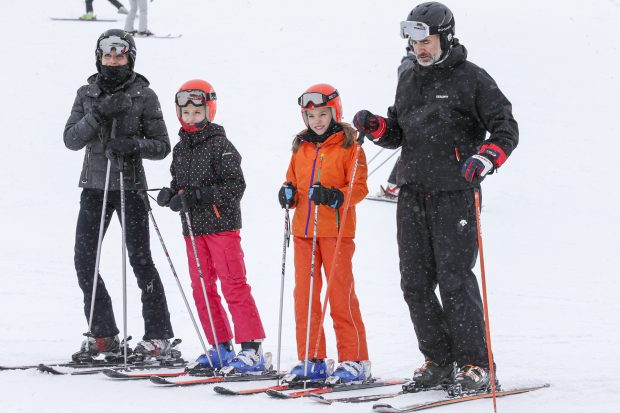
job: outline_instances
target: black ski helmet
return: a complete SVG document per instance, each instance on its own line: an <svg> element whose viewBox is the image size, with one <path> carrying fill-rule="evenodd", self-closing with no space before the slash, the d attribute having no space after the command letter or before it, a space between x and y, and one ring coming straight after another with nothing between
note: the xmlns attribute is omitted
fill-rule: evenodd
<svg viewBox="0 0 620 413"><path fill-rule="evenodd" d="M95 53L96 55L96 65L99 72L100 72L100 68L101 58L103 54L103 51L100 45L101 45L102 40L115 36L124 41L129 45L129 49L126 53L128 60L129 67L133 70L137 53L136 45L132 35L128 32L120 29L111 29L102 33L97 40Z"/></svg>
<svg viewBox="0 0 620 413"><path fill-rule="evenodd" d="M416 6L408 15L407 21L422 22L429 26L431 34L439 34L440 38L440 44L442 52L447 52L453 44L455 32L455 24L454 17L450 9L441 3L437 2L426 2Z"/></svg>

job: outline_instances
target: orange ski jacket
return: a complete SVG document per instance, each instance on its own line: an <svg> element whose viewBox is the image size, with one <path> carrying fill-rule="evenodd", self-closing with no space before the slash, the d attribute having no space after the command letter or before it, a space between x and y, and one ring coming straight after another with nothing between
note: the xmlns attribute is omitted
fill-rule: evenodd
<svg viewBox="0 0 620 413"><path fill-rule="evenodd" d="M293 236L312 238L314 229L314 204L309 198L309 188L318 181L325 187L340 189L346 199L354 163L357 143L345 149L341 146L345 138L345 132L341 130L334 133L322 143L302 142L298 150L293 153L286 176L288 182L292 183L296 188L295 206L296 210L293 220L292 232ZM364 150L360 148L358 164L352 191L348 214L343 233L343 237L354 237L356 225L355 205L364 199L368 193L367 182L367 168ZM325 205L319 205L317 237L337 237L344 209L344 203L341 208L335 209Z"/></svg>

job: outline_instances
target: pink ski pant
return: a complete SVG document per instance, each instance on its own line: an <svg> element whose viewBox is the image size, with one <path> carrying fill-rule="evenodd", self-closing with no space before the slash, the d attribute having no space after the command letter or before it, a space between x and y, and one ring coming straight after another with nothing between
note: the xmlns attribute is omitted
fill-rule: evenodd
<svg viewBox="0 0 620 413"><path fill-rule="evenodd" d="M240 243L241 239L238 230L199 236L195 237L196 247L204 280L206 293L218 343L226 342L235 338L237 343L266 338L265 334L255 301L251 293L251 287L247 284L243 252ZM190 236L185 238L193 294L199 317L208 341L213 346L215 342L209 318L202 285L196 262ZM216 281L219 277L221 290L226 301L234 326L234 336L217 288Z"/></svg>

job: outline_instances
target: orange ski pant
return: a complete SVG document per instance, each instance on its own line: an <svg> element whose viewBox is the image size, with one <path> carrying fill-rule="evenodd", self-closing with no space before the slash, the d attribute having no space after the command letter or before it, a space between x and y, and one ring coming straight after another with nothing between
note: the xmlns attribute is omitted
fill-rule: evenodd
<svg viewBox="0 0 620 413"><path fill-rule="evenodd" d="M331 282L329 301L330 314L332 318L336 337L339 362L368 360L368 354L365 329L359 307L359 302L355 293L352 266L352 257L356 246L352 238L342 238L336 264L336 273L332 274L331 267L335 251L337 237L321 237L317 238L314 279L312 302L310 338L308 357L322 359L326 358L325 335L321 325L321 338L316 355L315 349L322 309L320 297L322 286L321 267L325 270L326 279L334 278ZM294 291L297 349L299 360L304 360L305 356L312 250L312 238L294 237L295 286Z"/></svg>

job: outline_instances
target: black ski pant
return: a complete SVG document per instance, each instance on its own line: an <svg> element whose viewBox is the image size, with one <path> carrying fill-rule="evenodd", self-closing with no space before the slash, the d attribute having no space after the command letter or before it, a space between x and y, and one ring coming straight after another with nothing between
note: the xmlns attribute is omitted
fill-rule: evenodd
<svg viewBox="0 0 620 413"><path fill-rule="evenodd" d="M151 257L148 216L141 194L136 191L125 191L125 206L126 240L129 262L137 279L138 285L142 292L141 299L145 333L143 339L160 339L173 337L173 333L163 285ZM83 189L80 202L80 209L77 223L74 261L79 284L84 294L84 311L88 322L90 311L99 230L103 200L103 190L93 189ZM91 332L97 337L107 337L117 335L119 331L116 324L111 299L100 274L97 287ZM105 211L105 229L107 229L115 210L120 221L121 210L120 191L109 191ZM122 264L119 262L119 275Z"/></svg>
<svg viewBox="0 0 620 413"><path fill-rule="evenodd" d="M417 336L419 348L426 360L431 360L440 365L446 365L456 361L458 366L470 364L488 368L488 359L486 345L483 306L477 280L472 270L477 259L477 228L473 190L430 193L417 192L405 184L400 190L397 211L397 232L400 262L401 286ZM441 303L435 291L438 285Z"/></svg>

